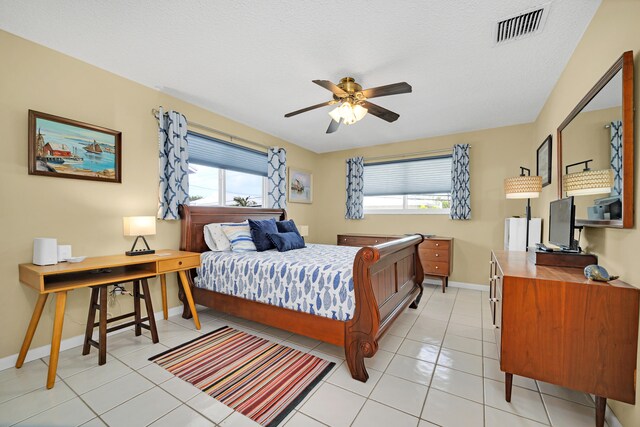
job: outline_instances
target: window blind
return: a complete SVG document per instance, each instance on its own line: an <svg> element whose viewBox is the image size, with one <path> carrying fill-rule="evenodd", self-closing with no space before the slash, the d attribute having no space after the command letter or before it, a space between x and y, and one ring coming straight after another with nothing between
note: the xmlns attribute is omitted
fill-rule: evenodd
<svg viewBox="0 0 640 427"><path fill-rule="evenodd" d="M255 150L193 132L189 132L187 136L189 156L189 162L212 167L263 176L267 177L267 153Z"/></svg>
<svg viewBox="0 0 640 427"><path fill-rule="evenodd" d="M450 193L451 189L451 177L452 155L375 163L364 164L364 196L371 196Z"/></svg>

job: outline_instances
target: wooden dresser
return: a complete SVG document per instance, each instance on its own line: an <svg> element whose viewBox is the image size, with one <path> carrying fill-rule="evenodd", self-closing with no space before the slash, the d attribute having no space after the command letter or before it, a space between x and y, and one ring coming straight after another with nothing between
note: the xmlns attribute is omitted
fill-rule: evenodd
<svg viewBox="0 0 640 427"><path fill-rule="evenodd" d="M443 294L448 284L448 279L451 274L453 265L453 238L432 236L425 236L425 239L419 247L419 253L425 276L434 276L440 278L442 286ZM399 235L350 234L339 234L337 237L337 244L347 246L368 246L375 245L403 237Z"/></svg>
<svg viewBox="0 0 640 427"><path fill-rule="evenodd" d="M520 375L596 395L596 426L603 426L607 398L633 404L635 400L635 389L640 293L639 289L618 280L607 283L590 281L584 277L582 269L578 268L537 266L528 259L526 252L493 251L490 263L490 301L500 361L500 369L505 372L505 398L510 401L513 374Z"/></svg>

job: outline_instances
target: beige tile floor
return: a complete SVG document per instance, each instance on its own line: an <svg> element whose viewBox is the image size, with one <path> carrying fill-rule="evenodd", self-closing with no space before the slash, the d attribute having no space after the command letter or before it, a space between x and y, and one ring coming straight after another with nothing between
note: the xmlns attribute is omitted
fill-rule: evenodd
<svg viewBox="0 0 640 427"><path fill-rule="evenodd" d="M344 362L342 349L304 337L207 310L201 311L202 331L195 331L192 322L178 316L158 321L160 343L153 346L147 332L137 338L130 331L110 336L108 343L108 360L106 365L98 366L95 348L90 356L82 357L80 346L61 353L56 387L48 392L44 387L48 358L31 361L19 370L11 368L0 372L0 425L41 426L256 426L252 421L218 402L149 361L148 357L224 325L228 325L317 355L336 362L336 367L291 413L284 423L287 427L308 426L461 426L591 426L594 422L594 406L590 395L515 376L512 403L504 401L504 373L500 373L486 293L450 287L444 295L434 286L427 286L419 309L404 312L380 343L380 348L375 357L366 362L370 377L366 384L352 379Z"/></svg>

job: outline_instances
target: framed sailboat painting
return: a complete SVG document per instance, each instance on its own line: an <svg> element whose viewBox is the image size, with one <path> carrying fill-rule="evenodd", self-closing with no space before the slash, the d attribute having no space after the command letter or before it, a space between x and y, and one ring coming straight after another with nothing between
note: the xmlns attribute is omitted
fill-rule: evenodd
<svg viewBox="0 0 640 427"><path fill-rule="evenodd" d="M121 132L45 113L29 110L29 126L28 133L29 155L29 174L121 183Z"/></svg>

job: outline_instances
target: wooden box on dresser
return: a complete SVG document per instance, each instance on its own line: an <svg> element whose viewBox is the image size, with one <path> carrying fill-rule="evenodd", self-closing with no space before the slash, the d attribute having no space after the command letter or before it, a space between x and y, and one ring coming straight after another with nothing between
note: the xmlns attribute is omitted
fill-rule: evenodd
<svg viewBox="0 0 640 427"><path fill-rule="evenodd" d="M425 276L435 276L441 279L442 289L443 294L448 284L448 279L452 271L453 261L453 238L445 237L431 236L425 235L425 240L419 246L419 255ZM337 244L348 246L369 246L384 243L404 236L394 235L352 234L339 234L337 237Z"/></svg>
<svg viewBox="0 0 640 427"><path fill-rule="evenodd" d="M528 259L526 252L493 251L490 263L490 299L501 370L505 373L505 399L510 402L513 374L518 375L593 394L596 398L596 426L603 426L607 397L634 405L638 333L640 290L619 280L608 283L591 281L585 278L581 268L537 266Z"/></svg>

